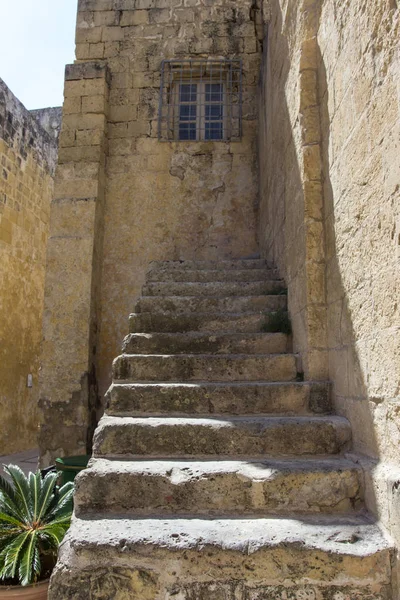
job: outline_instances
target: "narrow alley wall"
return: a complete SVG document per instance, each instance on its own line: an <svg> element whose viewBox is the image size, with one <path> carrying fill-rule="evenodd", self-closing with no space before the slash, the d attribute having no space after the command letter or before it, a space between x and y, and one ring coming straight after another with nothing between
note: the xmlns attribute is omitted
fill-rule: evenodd
<svg viewBox="0 0 400 600"><path fill-rule="evenodd" d="M368 506L386 525L391 533L400 541L399 497L400 465L398 450L400 439L399 395L400 391L400 191L400 69L398 49L400 10L396 2L389 0L344 2L340 0L320 2L274 0L271 4L271 21L265 46L262 89L261 168L261 207L260 240L264 255L276 261L288 284L296 350L300 352L307 377L331 379L336 412L351 419L355 451L365 467Z"/></svg>
<svg viewBox="0 0 400 600"><path fill-rule="evenodd" d="M0 79L0 422L0 455L37 447L39 350L42 334L42 319L46 246L48 233L50 202L53 191L53 177L57 156L57 145L54 137L50 137ZM59 112L58 127L61 121Z"/></svg>

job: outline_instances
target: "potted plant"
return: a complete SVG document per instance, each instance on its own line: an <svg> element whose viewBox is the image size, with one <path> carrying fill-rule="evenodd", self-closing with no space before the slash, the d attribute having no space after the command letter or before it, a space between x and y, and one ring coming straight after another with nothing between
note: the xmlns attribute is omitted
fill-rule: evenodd
<svg viewBox="0 0 400 600"><path fill-rule="evenodd" d="M48 580L56 561L58 548L70 524L72 509L73 483L67 483L58 489L56 485L58 474L50 471L43 479L39 470L26 476L16 464L3 468L10 478L10 482L0 475L0 600L16 597L26 600L41 600L47 598Z"/></svg>

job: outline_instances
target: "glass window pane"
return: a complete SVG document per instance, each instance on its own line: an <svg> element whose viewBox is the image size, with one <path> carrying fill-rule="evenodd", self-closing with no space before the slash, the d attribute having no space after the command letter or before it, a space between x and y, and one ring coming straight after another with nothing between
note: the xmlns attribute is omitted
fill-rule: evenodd
<svg viewBox="0 0 400 600"><path fill-rule="evenodd" d="M215 104L211 104L213 105L206 105L205 108L205 117L206 121L214 121L216 120L221 121L223 118L223 105Z"/></svg>
<svg viewBox="0 0 400 600"><path fill-rule="evenodd" d="M194 123L180 123L179 128L179 139L182 140L196 140L196 124Z"/></svg>
<svg viewBox="0 0 400 600"><path fill-rule="evenodd" d="M223 123L207 122L205 124L205 140L219 140L223 139Z"/></svg>
<svg viewBox="0 0 400 600"><path fill-rule="evenodd" d="M191 121L196 120L197 112L197 106L194 104L189 104L185 105L180 105L179 110L179 115L180 121Z"/></svg>
<svg viewBox="0 0 400 600"><path fill-rule="evenodd" d="M205 89L205 101L208 102L218 102L222 103L223 101L223 84L206 84Z"/></svg>
<svg viewBox="0 0 400 600"><path fill-rule="evenodd" d="M196 102L197 100L197 84L181 84L180 87L180 102Z"/></svg>

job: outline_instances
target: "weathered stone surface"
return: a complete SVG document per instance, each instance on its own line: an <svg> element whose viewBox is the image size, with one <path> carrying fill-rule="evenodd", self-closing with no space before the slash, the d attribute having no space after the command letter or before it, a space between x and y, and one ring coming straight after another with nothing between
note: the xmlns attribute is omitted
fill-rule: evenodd
<svg viewBox="0 0 400 600"><path fill-rule="evenodd" d="M89 469L84 471L77 482L74 504L76 514L80 515L103 512L146 516L175 514L222 515L300 513L333 513L350 512L361 507L361 468L343 459L338 460L246 461L220 461L215 462L173 461L124 462L95 459Z"/></svg>
<svg viewBox="0 0 400 600"><path fill-rule="evenodd" d="M100 279L102 264L105 191L105 164L109 86L107 65L90 62L89 64L76 64L67 69L65 99L80 99L75 108L70 108L64 116L60 139L60 159L56 173L54 198L52 202L50 232L47 254L43 332L40 381L41 427L39 438L42 466L52 464L57 456L81 454L90 452L93 429L101 412L96 373L100 299ZM95 150L95 156L65 155L63 150L82 145ZM60 433L60 423L65 423L65 429Z"/></svg>
<svg viewBox="0 0 400 600"><path fill-rule="evenodd" d="M185 600L208 600L213 597L221 600L302 599L323 600L338 598L349 600L362 598L387 600L391 599L390 582L390 570L391 546L377 526L359 519L315 518L308 516L306 521L291 519L244 519L214 520L156 519L138 520L118 519L82 520L76 518L61 550L59 563L52 579L50 592L51 598L60 599L99 594L106 574L110 574L110 585L119 590L118 577L122 579L120 596L105 595L109 597L125 598L124 593L135 599L177 598ZM141 595L131 582L143 584Z"/></svg>
<svg viewBox="0 0 400 600"><path fill-rule="evenodd" d="M202 313L207 312L227 312L235 313L239 312L272 311L286 308L286 297L278 295L270 296L248 296L216 297L218 298L208 297L203 298L195 296L186 297L182 296L158 297L144 296L139 299L135 306L136 312L198 312Z"/></svg>
<svg viewBox="0 0 400 600"><path fill-rule="evenodd" d="M124 354L115 359L113 366L113 380L138 381L230 381L292 381L296 379L297 375L295 356L286 354L255 355L247 354L214 355L210 354L176 354L164 355Z"/></svg>
<svg viewBox="0 0 400 600"><path fill-rule="evenodd" d="M300 353L306 377L329 378L333 383L333 398L337 410L351 420L356 450L388 465L398 464L398 436L389 434L400 427L391 407L394 398L398 398L400 374L399 343L399 211L399 104L398 100L399 60L397 49L400 27L399 3L379 0L365 4L361 2L272 0L268 41L265 45L262 81L263 96L260 106L260 241L262 255L275 260L280 273L288 284L289 309L293 327L294 349ZM397 532L397 526L388 507L394 502L393 493L382 494L382 484L370 478L369 507Z"/></svg>
<svg viewBox="0 0 400 600"><path fill-rule="evenodd" d="M236 272L239 272L244 269L248 270L261 269L266 269L270 268L270 264L264 259L237 259L233 260L220 260L216 261L194 260L187 260L175 261L171 260L157 261L150 262L149 272L155 269L170 270L204 270L209 271L211 270L228 271L232 270Z"/></svg>
<svg viewBox="0 0 400 600"><path fill-rule="evenodd" d="M285 289L283 281L249 282L245 282L238 280L235 282L222 282L218 281L214 282L175 282L149 283L142 288L142 296L184 296L188 297L193 296L219 297L230 296L257 296L282 293Z"/></svg>
<svg viewBox="0 0 400 600"><path fill-rule="evenodd" d="M225 281L236 282L259 281L267 280L270 281L280 279L276 269L258 268L260 269L245 269L239 270L237 269L215 270L198 269L196 270L184 268L180 269L165 267L163 268L154 268L146 274L146 281L151 282L162 282L166 281L183 282L209 282L214 281L218 282Z"/></svg>
<svg viewBox="0 0 400 600"><path fill-rule="evenodd" d="M256 333L260 332L266 319L265 315L260 312L242 312L238 313L214 312L208 313L194 312L177 314L173 312L164 313L144 312L132 313L129 318L130 331L134 333L137 332L177 332L198 331L219 333L233 331L247 333Z"/></svg>
<svg viewBox="0 0 400 600"><path fill-rule="evenodd" d="M322 383L285 382L275 383L267 382L259 383L237 382L233 383L199 382L197 383L138 383L122 384L114 383L107 392L107 414L111 416L157 416L163 414L229 414L233 415L246 414L258 415L271 413L302 414L310 412L323 413L330 412L329 395L329 385Z"/></svg>
<svg viewBox="0 0 400 600"><path fill-rule="evenodd" d="M0 455L7 455L37 446L36 436L39 418L37 405L39 394L38 386L40 345L42 336L42 326L46 247L49 229L50 202L53 192L54 174L57 158L57 147L56 136L49 134L31 112L24 107L0 78L0 423ZM54 131L59 132L59 121ZM42 115L49 111L43 108Z"/></svg>
<svg viewBox="0 0 400 600"><path fill-rule="evenodd" d="M244 354L280 354L287 351L288 343L287 335L280 333L268 334L264 333L252 334L216 334L188 332L184 333L140 333L128 334L123 343L122 350L124 354L154 354L207 353L229 354L233 353Z"/></svg>
<svg viewBox="0 0 400 600"><path fill-rule="evenodd" d="M326 454L335 454L348 450L351 439L351 432L347 420L339 417L243 417L187 418L154 418L111 417L106 415L100 422L94 438L94 455L98 457L124 455L128 457L139 456L165 457L226 456L292 455Z"/></svg>

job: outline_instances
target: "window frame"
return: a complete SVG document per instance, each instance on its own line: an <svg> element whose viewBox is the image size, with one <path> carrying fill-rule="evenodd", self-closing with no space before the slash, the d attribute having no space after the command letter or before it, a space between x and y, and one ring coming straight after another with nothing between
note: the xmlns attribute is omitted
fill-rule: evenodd
<svg viewBox="0 0 400 600"><path fill-rule="evenodd" d="M200 78L191 78L190 81L181 80L174 82L174 105L175 107L173 128L175 141L184 142L197 142L201 141L208 142L218 142L225 141L227 137L226 133L228 129L228 125L226 85L226 81L220 78L213 80L206 80ZM196 138L180 138L180 126L182 122L180 114L180 110L182 106L196 106L196 118L186 120L188 124L196 123ZM206 86L214 84L222 86L221 101L206 101ZM181 101L181 85L196 85L196 101ZM206 123L214 123L221 123L222 127L222 137L206 139ZM222 110L222 118L214 120L206 120L206 106L213 106L211 105L220 106Z"/></svg>
<svg viewBox="0 0 400 600"><path fill-rule="evenodd" d="M243 68L241 59L166 59L162 61L158 121L158 141L183 143L198 142L220 142L228 143L241 141L242 137L243 104L242 73ZM210 100L206 103L206 87L209 83L222 85L221 101ZM196 84L196 100L181 100L180 95L181 85ZM189 126L186 140L182 134L178 125L183 123L195 124L195 136L190 139ZM221 118L206 117L206 106L220 105ZM195 117L190 118L190 109L187 110L187 117L182 119L180 110L182 105L195 106ZM213 138L211 133L222 129L221 137ZM207 123L220 123L220 126L208 126ZM188 97L192 96L189 91Z"/></svg>

